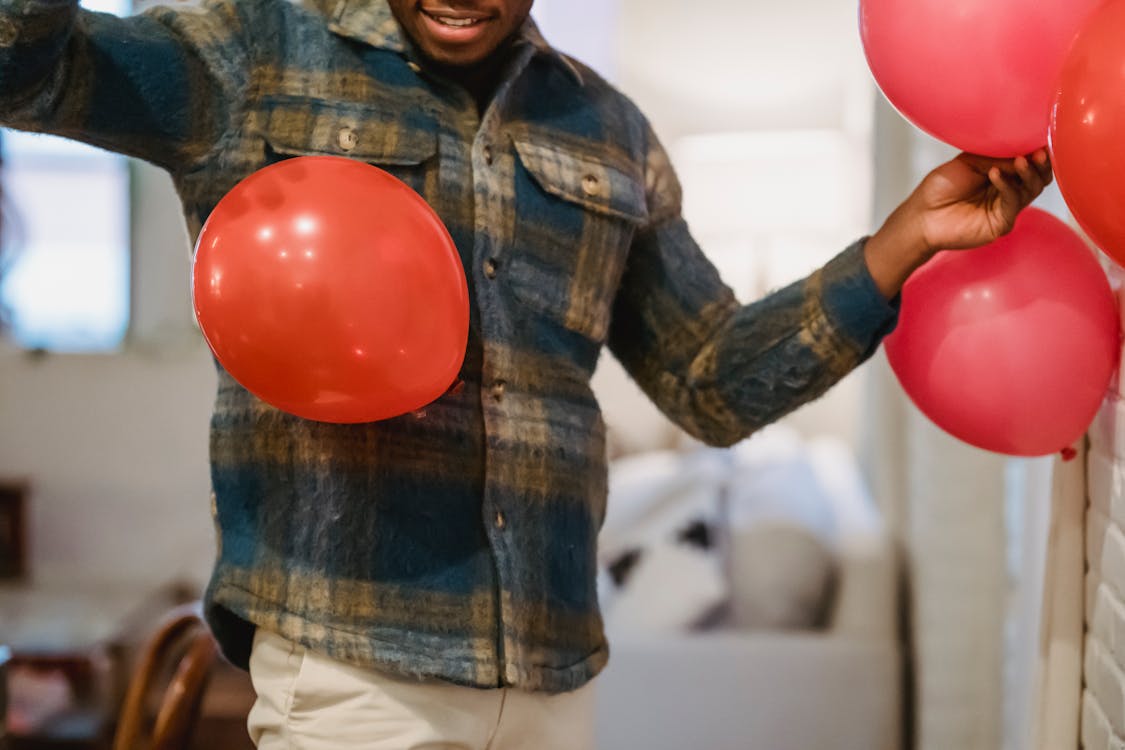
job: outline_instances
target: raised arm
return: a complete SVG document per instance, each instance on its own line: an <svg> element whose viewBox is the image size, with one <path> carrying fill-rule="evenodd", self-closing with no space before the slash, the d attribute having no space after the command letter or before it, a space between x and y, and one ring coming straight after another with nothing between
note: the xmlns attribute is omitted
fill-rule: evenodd
<svg viewBox="0 0 1125 750"><path fill-rule="evenodd" d="M208 158L225 135L235 128L249 89L251 54L245 19L234 0L210 0L199 7L160 7L127 19L80 9L75 0L0 0L0 124L21 130L52 133L147 160L172 171L187 171Z"/></svg>

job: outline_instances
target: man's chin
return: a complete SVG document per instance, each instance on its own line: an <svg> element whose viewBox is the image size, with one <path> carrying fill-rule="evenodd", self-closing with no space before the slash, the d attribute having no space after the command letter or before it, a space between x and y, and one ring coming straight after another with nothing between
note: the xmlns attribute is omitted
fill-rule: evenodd
<svg viewBox="0 0 1125 750"><path fill-rule="evenodd" d="M472 49L450 49L442 47L426 46L422 51L432 62L444 67L471 67L484 61L488 56L488 51L480 51Z"/></svg>

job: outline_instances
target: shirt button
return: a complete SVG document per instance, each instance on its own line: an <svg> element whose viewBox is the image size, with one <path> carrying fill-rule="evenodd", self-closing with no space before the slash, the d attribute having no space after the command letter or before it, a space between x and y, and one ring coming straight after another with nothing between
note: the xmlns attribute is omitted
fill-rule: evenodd
<svg viewBox="0 0 1125 750"><path fill-rule="evenodd" d="M482 153L485 163L490 166L493 164L494 159L492 147L487 145L483 147Z"/></svg>
<svg viewBox="0 0 1125 750"><path fill-rule="evenodd" d="M416 74L421 72L421 66L417 63L413 61L408 61L407 65L410 70Z"/></svg>
<svg viewBox="0 0 1125 750"><path fill-rule="evenodd" d="M595 175L589 174L582 178L582 190L589 196L594 196L598 194L599 190L599 180Z"/></svg>
<svg viewBox="0 0 1125 750"><path fill-rule="evenodd" d="M484 270L485 276L489 279L493 279L496 277L499 265L496 259L490 258L484 262Z"/></svg>
<svg viewBox="0 0 1125 750"><path fill-rule="evenodd" d="M15 22L7 16L0 16L0 47L10 47L16 42L19 36L19 29Z"/></svg>
<svg viewBox="0 0 1125 750"><path fill-rule="evenodd" d="M495 525L497 529L503 530L506 525L506 520L502 512L497 511L495 518Z"/></svg>
<svg viewBox="0 0 1125 750"><path fill-rule="evenodd" d="M352 151L358 144L358 134L352 127L344 127L339 130L337 140L339 148L345 152Z"/></svg>
<svg viewBox="0 0 1125 750"><path fill-rule="evenodd" d="M493 385L491 389L492 396L495 401L501 401L504 395L506 384L504 380L498 380Z"/></svg>

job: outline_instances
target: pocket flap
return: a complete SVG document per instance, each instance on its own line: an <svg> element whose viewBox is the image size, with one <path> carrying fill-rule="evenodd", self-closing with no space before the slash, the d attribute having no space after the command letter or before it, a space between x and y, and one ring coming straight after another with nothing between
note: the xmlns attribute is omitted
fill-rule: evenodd
<svg viewBox="0 0 1125 750"><path fill-rule="evenodd" d="M521 162L542 189L555 196L581 205L593 211L640 223L647 217L647 209L643 175L630 173L601 159L597 155L518 139L513 140Z"/></svg>
<svg viewBox="0 0 1125 750"><path fill-rule="evenodd" d="M337 155L385 165L414 165L422 163L437 153L437 131L432 115L421 109L397 112L357 103L331 102L317 99L287 96L277 96L264 99L260 127L262 136L276 152L287 155Z"/></svg>

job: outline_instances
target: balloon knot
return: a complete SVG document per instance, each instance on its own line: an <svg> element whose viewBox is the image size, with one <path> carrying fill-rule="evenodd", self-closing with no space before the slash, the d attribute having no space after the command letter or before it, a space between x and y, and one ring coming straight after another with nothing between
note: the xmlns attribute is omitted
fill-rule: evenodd
<svg viewBox="0 0 1125 750"><path fill-rule="evenodd" d="M1077 458L1078 452L1075 448L1069 446L1061 450L1061 457L1064 462L1068 462L1072 461Z"/></svg>

